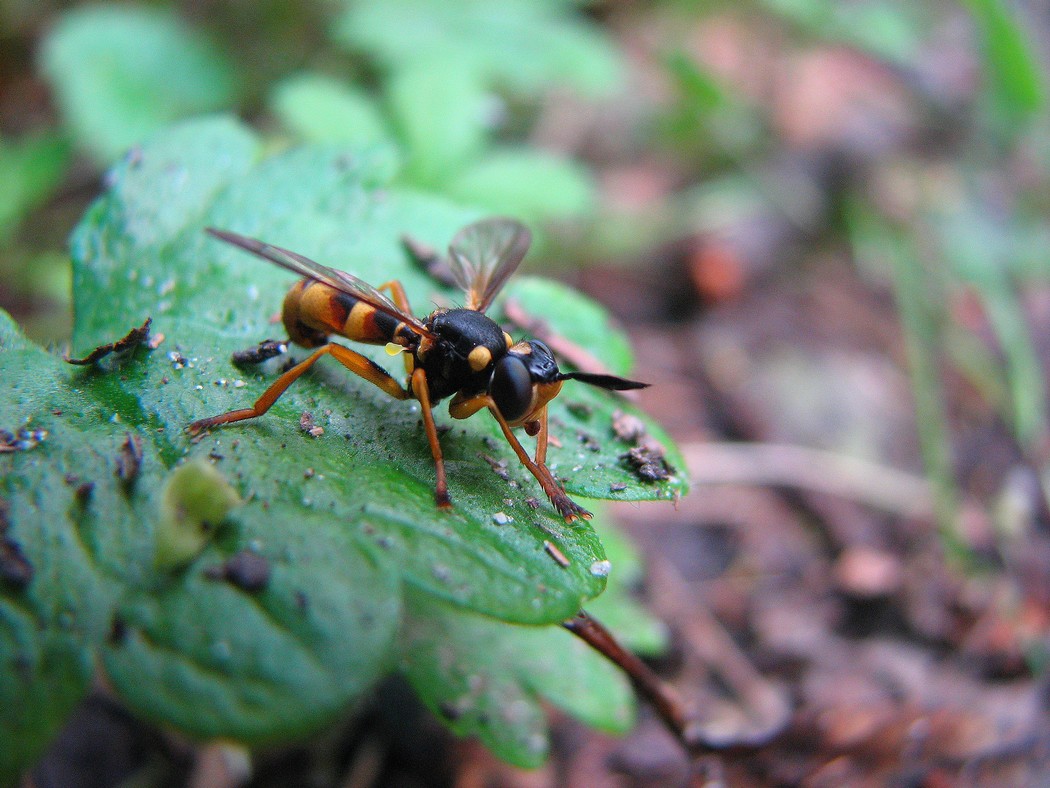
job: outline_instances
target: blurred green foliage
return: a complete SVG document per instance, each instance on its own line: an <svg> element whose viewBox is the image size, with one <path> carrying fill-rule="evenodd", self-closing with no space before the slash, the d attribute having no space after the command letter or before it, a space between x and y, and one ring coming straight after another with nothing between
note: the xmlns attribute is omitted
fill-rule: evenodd
<svg viewBox="0 0 1050 788"><path fill-rule="evenodd" d="M98 5L75 9L63 15L54 26L39 51L40 69L50 84L63 121L73 141L91 155L99 166L105 166L176 119L230 106L237 96L237 78L231 60L204 36L191 28L170 9L136 6Z"/></svg>

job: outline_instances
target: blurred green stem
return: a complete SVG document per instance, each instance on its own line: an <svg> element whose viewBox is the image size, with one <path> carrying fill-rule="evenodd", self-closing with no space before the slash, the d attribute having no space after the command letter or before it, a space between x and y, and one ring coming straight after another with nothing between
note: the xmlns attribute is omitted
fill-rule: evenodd
<svg viewBox="0 0 1050 788"><path fill-rule="evenodd" d="M952 466L949 435L944 411L942 390L935 351L937 324L931 312L929 296L930 290L920 259L913 246L900 238L891 255L894 290L900 316L916 412L917 427L922 455L934 492L935 514L945 555L954 561L963 561L970 556L957 527L959 510Z"/></svg>

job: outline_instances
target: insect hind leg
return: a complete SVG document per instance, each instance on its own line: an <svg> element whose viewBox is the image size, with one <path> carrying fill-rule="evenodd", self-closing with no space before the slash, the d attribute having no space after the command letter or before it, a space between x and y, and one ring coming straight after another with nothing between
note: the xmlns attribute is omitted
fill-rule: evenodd
<svg viewBox="0 0 1050 788"><path fill-rule="evenodd" d="M329 343L317 349L307 358L279 376L257 400L252 407L234 410L193 422L187 428L188 433L195 435L206 429L223 424L256 418L266 413L294 382L324 355L331 355L344 366L352 372L377 386L391 397L401 400L408 399L410 395L389 373L366 357L339 344Z"/></svg>

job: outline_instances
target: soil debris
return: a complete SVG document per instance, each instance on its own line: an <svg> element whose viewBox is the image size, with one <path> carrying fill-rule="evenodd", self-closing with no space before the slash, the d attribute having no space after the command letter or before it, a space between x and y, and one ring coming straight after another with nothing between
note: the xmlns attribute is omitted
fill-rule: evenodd
<svg viewBox="0 0 1050 788"><path fill-rule="evenodd" d="M601 445L595 437L582 430L577 430L577 438L584 448L592 452L599 452L601 449Z"/></svg>
<svg viewBox="0 0 1050 788"><path fill-rule="evenodd" d="M191 362L184 356L180 350L176 349L168 353L168 358L172 365L173 369L178 370L193 366Z"/></svg>
<svg viewBox="0 0 1050 788"><path fill-rule="evenodd" d="M143 451L141 437L129 432L120 448L117 459L116 474L126 488L130 488L138 477L143 459Z"/></svg>
<svg viewBox="0 0 1050 788"><path fill-rule="evenodd" d="M636 446L620 457L638 478L647 482L667 481L674 472L673 467L669 465L661 449L656 446Z"/></svg>
<svg viewBox="0 0 1050 788"><path fill-rule="evenodd" d="M646 436L647 432L644 422L636 416L617 409L612 415L612 428L616 437L623 442L631 444L637 444Z"/></svg>
<svg viewBox="0 0 1050 788"><path fill-rule="evenodd" d="M287 341L268 339L251 348L234 352L231 357L233 365L240 367L257 365L277 356L287 353L288 345Z"/></svg>
<svg viewBox="0 0 1050 788"><path fill-rule="evenodd" d="M265 557L249 549L244 549L234 555L221 565L207 568L204 573L208 579L219 581L224 580L241 589L250 593L255 593L265 590L270 581L271 569L269 562Z"/></svg>
<svg viewBox="0 0 1050 788"><path fill-rule="evenodd" d="M64 359L67 363L82 366L92 365L101 359L111 354L122 356L130 352L140 345L144 344L153 349L164 339L162 334L155 344L149 343L150 327L152 321L151 317L147 317L143 324L137 328L133 328L120 340L98 346L87 355L82 358L73 358L67 355Z"/></svg>
<svg viewBox="0 0 1050 788"><path fill-rule="evenodd" d="M487 462L496 474L505 481L509 481L508 462L504 459L497 459L487 454L478 452L478 456Z"/></svg>
<svg viewBox="0 0 1050 788"><path fill-rule="evenodd" d="M29 585L34 573L34 567L24 553L19 543L4 534L0 539L0 582L7 586L16 590L23 590Z"/></svg>
<svg viewBox="0 0 1050 788"><path fill-rule="evenodd" d="M315 423L312 413L305 411L300 416L299 424L300 430L312 437L317 438L324 434L324 428Z"/></svg>
<svg viewBox="0 0 1050 788"><path fill-rule="evenodd" d="M571 563L570 559L552 542L546 539L543 544L545 550L554 560L558 565L564 568L568 567Z"/></svg>
<svg viewBox="0 0 1050 788"><path fill-rule="evenodd" d="M49 434L47 430L23 428L16 433L12 433L6 430L0 430L0 454L31 450L45 440Z"/></svg>

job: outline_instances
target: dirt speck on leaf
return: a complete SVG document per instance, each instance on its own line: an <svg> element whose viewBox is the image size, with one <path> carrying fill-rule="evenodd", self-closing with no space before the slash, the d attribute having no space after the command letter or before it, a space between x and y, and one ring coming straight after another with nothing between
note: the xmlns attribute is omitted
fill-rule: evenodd
<svg viewBox="0 0 1050 788"><path fill-rule="evenodd" d="M625 443L636 444L644 438L647 432L644 422L636 416L617 409L612 415L612 429L617 438Z"/></svg>
<svg viewBox="0 0 1050 788"><path fill-rule="evenodd" d="M133 328L122 338L116 341L98 346L87 355L82 358L65 357L66 362L74 365L85 366L91 365L110 354L121 356L128 353L143 343L152 349L159 345L159 341L155 344L149 342L150 327L152 322L151 318L147 317L143 324L137 328Z"/></svg>
<svg viewBox="0 0 1050 788"><path fill-rule="evenodd" d="M546 539L543 544L545 550L554 560L558 565L564 568L568 567L571 563L570 559L552 542Z"/></svg>
<svg viewBox="0 0 1050 788"><path fill-rule="evenodd" d="M133 485L139 474L143 457L142 440L136 435L129 432L121 445L117 459L116 474L126 488L130 489Z"/></svg>
<svg viewBox="0 0 1050 788"><path fill-rule="evenodd" d="M15 541L4 534L0 539L0 580L3 584L16 590L23 590L29 585L34 573L34 567L25 555L20 545Z"/></svg>
<svg viewBox="0 0 1050 788"><path fill-rule="evenodd" d="M264 556L252 550L245 549L238 552L221 565L212 567L205 570L205 576L213 580L224 580L241 589L250 593L256 593L266 589L270 581L271 569L269 562Z"/></svg>
<svg viewBox="0 0 1050 788"><path fill-rule="evenodd" d="M324 434L324 428L315 423L312 413L305 411L300 416L299 424L300 430L314 438L319 437Z"/></svg>
<svg viewBox="0 0 1050 788"><path fill-rule="evenodd" d="M0 430L0 454L11 453L30 450L36 447L48 437L48 431L43 429L35 429L23 428L15 434L5 430Z"/></svg>
<svg viewBox="0 0 1050 788"><path fill-rule="evenodd" d="M638 478L647 482L665 481L670 478L674 470L668 463L663 453L657 446L636 446L620 457Z"/></svg>
<svg viewBox="0 0 1050 788"><path fill-rule="evenodd" d="M287 352L288 342L268 339L251 348L234 352L231 357L233 365L240 367L258 365L270 359L283 354Z"/></svg>

